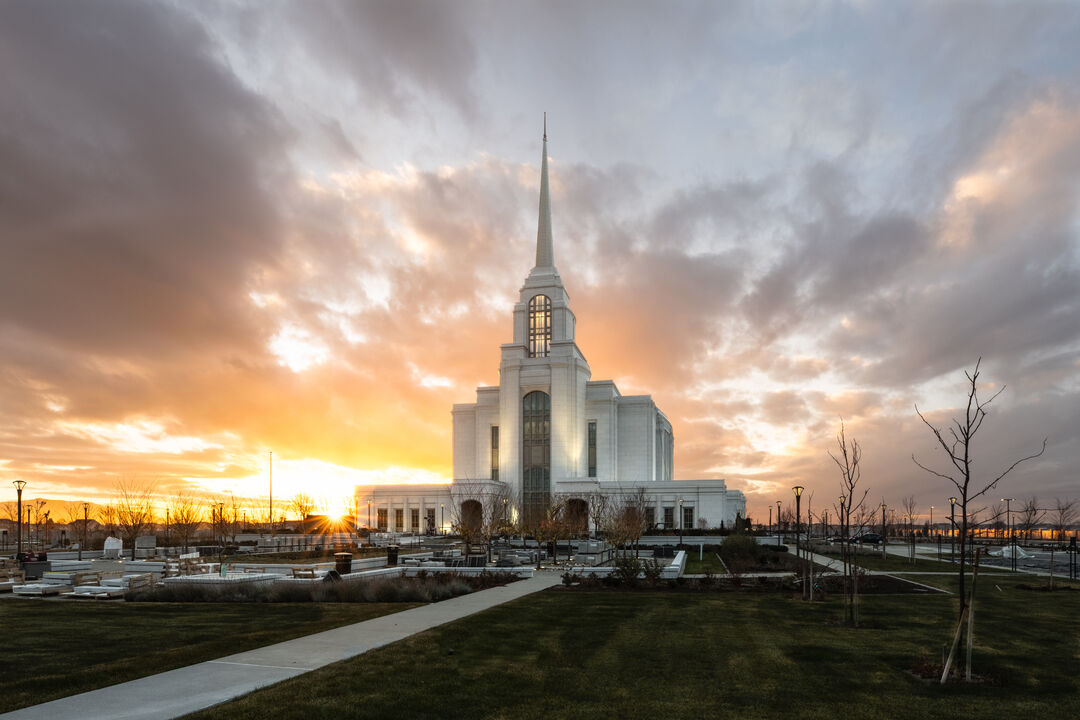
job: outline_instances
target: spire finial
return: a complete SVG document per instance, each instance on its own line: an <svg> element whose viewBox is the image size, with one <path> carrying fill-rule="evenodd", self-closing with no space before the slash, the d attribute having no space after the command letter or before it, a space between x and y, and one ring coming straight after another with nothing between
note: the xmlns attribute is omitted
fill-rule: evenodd
<svg viewBox="0 0 1080 720"><path fill-rule="evenodd" d="M548 175L546 123L546 111L544 117L544 128L539 207L539 217L537 237L536 268L554 268L551 222L550 197Z"/></svg>

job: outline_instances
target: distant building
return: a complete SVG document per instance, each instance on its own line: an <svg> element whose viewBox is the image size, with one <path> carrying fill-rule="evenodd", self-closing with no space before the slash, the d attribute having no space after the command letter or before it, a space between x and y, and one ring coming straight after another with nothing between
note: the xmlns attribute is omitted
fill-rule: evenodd
<svg viewBox="0 0 1080 720"><path fill-rule="evenodd" d="M545 510L553 496L577 502L580 513L587 513L588 504L601 495L612 500L636 495L650 525L666 528L732 527L737 517L745 517L745 497L740 491L728 489L724 480L674 481L673 476L674 441L671 423L649 395L623 396L612 380L593 380L590 367L575 340L576 318L554 261L545 134L543 145L536 262L526 279L513 310L513 341L502 345L499 385L476 388L476 402L453 406L453 485L358 486L355 498L361 523L371 511L370 524L378 529L424 532L448 528L464 503L488 493L508 498L509 511L529 517Z"/></svg>

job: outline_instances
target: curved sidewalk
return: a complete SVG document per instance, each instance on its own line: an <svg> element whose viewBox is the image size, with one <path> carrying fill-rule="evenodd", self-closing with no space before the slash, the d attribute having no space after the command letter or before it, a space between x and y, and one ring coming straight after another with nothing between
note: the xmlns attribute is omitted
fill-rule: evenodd
<svg viewBox="0 0 1080 720"><path fill-rule="evenodd" d="M538 572L534 577L498 587L419 607L260 648L2 714L0 720L107 720L165 720L178 717L234 699L255 690L364 653L424 631L559 584L562 578L556 572Z"/></svg>

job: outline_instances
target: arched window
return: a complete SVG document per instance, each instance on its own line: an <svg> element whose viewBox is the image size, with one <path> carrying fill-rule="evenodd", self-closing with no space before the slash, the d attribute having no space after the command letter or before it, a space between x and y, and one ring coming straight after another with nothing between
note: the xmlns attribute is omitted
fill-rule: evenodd
<svg viewBox="0 0 1080 720"><path fill-rule="evenodd" d="M528 326L529 357L548 357L551 339L551 301L546 295L536 295L529 301Z"/></svg>
<svg viewBox="0 0 1080 720"><path fill-rule="evenodd" d="M523 508L526 524L535 523L542 519L550 500L550 399L547 393L535 391L524 396L522 408L522 431Z"/></svg>

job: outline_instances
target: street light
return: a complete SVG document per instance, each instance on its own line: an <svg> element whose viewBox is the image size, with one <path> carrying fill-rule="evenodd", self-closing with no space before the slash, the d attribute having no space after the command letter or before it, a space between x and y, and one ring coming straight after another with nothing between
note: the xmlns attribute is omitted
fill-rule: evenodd
<svg viewBox="0 0 1080 720"><path fill-rule="evenodd" d="M82 542L80 543L79 558L81 561L83 546L87 544L88 530L88 516L89 502L83 502L82 504L84 512L83 533Z"/></svg>
<svg viewBox="0 0 1080 720"><path fill-rule="evenodd" d="M950 561L955 563L955 532L956 528L954 514L957 497L953 496L948 498L950 505Z"/></svg>
<svg viewBox="0 0 1080 720"><path fill-rule="evenodd" d="M776 501L777 511L777 548L779 549L781 546L781 507L782 501L778 500Z"/></svg>
<svg viewBox="0 0 1080 720"><path fill-rule="evenodd" d="M882 518L882 554L883 560L886 556L886 539L887 533L885 512L886 514L886 504L883 500L881 504Z"/></svg>
<svg viewBox="0 0 1080 720"><path fill-rule="evenodd" d="M12 482L17 491L18 515L17 538L17 556L22 553L22 536L21 532L22 526L22 510L21 497L23 489L27 483L27 481L21 480L16 480Z"/></svg>
<svg viewBox="0 0 1080 720"><path fill-rule="evenodd" d="M801 495L803 490L803 486L795 486L792 488L796 498L797 510L796 517L795 540L797 555L797 560L801 558L801 550L799 545L801 528ZM806 590L806 579L804 573L803 582L803 595L805 600Z"/></svg>
<svg viewBox="0 0 1080 720"><path fill-rule="evenodd" d="M1012 559L1011 564L1012 570L1016 571L1016 552L1015 541L1013 534L1011 519L1011 502L1015 498L1002 498L1001 500L1007 502L1007 528L1010 544L1011 545L1010 550Z"/></svg>
<svg viewBox="0 0 1080 720"><path fill-rule="evenodd" d="M445 533L445 504L440 502L440 534Z"/></svg>
<svg viewBox="0 0 1080 720"><path fill-rule="evenodd" d="M770 504L769 506L769 522L768 526L771 531L772 525L772 508Z"/></svg>

